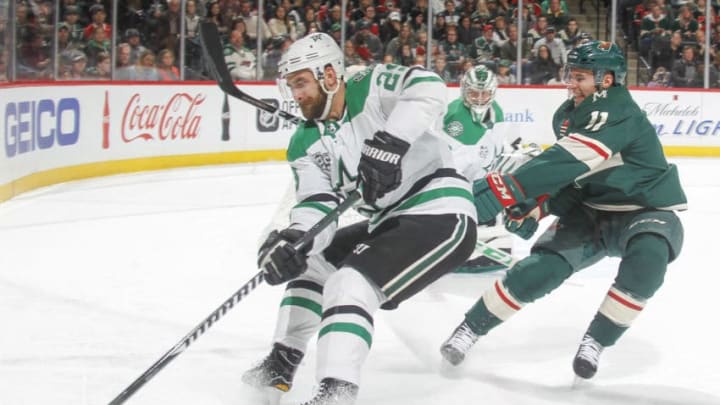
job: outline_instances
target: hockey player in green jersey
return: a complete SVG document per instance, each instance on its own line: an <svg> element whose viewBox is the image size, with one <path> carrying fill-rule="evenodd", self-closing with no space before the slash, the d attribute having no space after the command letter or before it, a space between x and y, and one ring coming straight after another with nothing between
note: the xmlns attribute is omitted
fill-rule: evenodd
<svg viewBox="0 0 720 405"><path fill-rule="evenodd" d="M459 364L477 339L508 319L526 305L554 290L573 274L609 256L621 258L617 274L605 297L582 339L573 362L573 370L578 377L588 379L595 375L603 348L614 345L662 284L668 263L677 257L682 247L683 228L674 210L685 210L687 204L676 166L667 163L655 131L624 85L626 65L623 55L616 45L607 42L593 41L569 51L565 78L571 97L558 108L553 119L553 129L559 141L511 174L492 173L474 184L474 193L479 222L489 219L504 209L508 229L528 239L535 232L539 219L549 214L557 215L557 219L534 245L529 256L520 261L490 288L465 315L465 319L441 347L441 355L452 364Z"/></svg>
<svg viewBox="0 0 720 405"><path fill-rule="evenodd" d="M379 308L392 309L465 261L472 251L476 238L476 223L471 184L457 170L442 126L446 88L440 76L419 67L411 68L395 65L378 65L356 74L345 84L344 55L331 36L316 32L293 43L279 62L281 89L297 103L307 121L299 125L289 144L287 157L294 175L297 204L291 209L289 227L270 234L260 248L258 262L268 283L274 285L288 282L280 306L271 352L261 363L244 374L243 382L279 393L289 390L309 340L317 334L317 394L306 405L336 405L353 403L357 395L362 365L370 350L374 329L373 315ZM315 237L312 244L296 251L291 245L350 193L356 190L362 191L363 202L356 208L370 219L339 229L331 225Z"/></svg>
<svg viewBox="0 0 720 405"><path fill-rule="evenodd" d="M478 180L485 177L490 171L499 171L503 173L510 173L520 165L541 152L540 146L533 143L523 143L511 123L505 123L502 108L496 100L498 82L495 74L484 65L478 65L467 71L460 82L460 96L449 103L448 110L443 119L445 132L451 137L451 148L459 171L470 181ZM510 253L513 241L511 235L499 220L494 219L485 224L478 224L478 239L482 241L491 241L492 246ZM468 261L454 272L475 273L499 270L505 267L482 255Z"/></svg>

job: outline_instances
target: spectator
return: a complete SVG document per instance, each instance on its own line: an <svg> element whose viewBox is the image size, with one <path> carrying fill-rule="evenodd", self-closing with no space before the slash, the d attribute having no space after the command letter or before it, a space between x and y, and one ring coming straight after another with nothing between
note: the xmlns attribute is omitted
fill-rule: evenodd
<svg viewBox="0 0 720 405"><path fill-rule="evenodd" d="M648 82L647 87L655 88L660 87L668 87L670 83L670 73L662 66L657 69L653 75L652 80Z"/></svg>
<svg viewBox="0 0 720 405"><path fill-rule="evenodd" d="M653 42L653 46L651 49L651 55L650 59L652 68L656 69L660 66L665 67L667 71L672 69L674 62L682 57L682 46L683 40L680 31L676 31L671 34L669 41L665 40L667 37L662 37L663 41L657 41Z"/></svg>
<svg viewBox="0 0 720 405"><path fill-rule="evenodd" d="M483 35L475 39L468 53L470 58L473 58L477 64L478 63L491 60L499 55L500 46L495 41L493 37L493 26L489 24L483 28Z"/></svg>
<svg viewBox="0 0 720 405"><path fill-rule="evenodd" d="M253 12L251 14L251 5L249 0L242 0L240 7L240 13L245 22L247 30L247 34L251 42L257 42L258 24L258 18L257 13ZM273 36L268 26L264 20L260 20L260 24L261 40L264 42L268 40Z"/></svg>
<svg viewBox="0 0 720 405"><path fill-rule="evenodd" d="M417 44L410 26L409 24L403 24L400 31L399 35L391 40L390 41L385 49L385 55L392 55L396 61L401 56L401 50L404 45L408 45L411 47L416 47Z"/></svg>
<svg viewBox="0 0 720 405"><path fill-rule="evenodd" d="M148 49L141 44L140 32L137 29L131 28L125 31L125 40L128 45L130 49L130 53L129 64L132 65L136 64L141 54L142 54Z"/></svg>
<svg viewBox="0 0 720 405"><path fill-rule="evenodd" d="M642 56L648 57L651 46L654 41L662 40L664 36L668 35L672 32L671 29L672 23L667 15L663 13L659 5L655 4L650 6L650 13L649 13L643 17L640 28L640 33L639 50Z"/></svg>
<svg viewBox="0 0 720 405"><path fill-rule="evenodd" d="M97 55L101 53L110 53L111 49L111 42L107 39L105 35L105 31L101 29L97 29L93 31L90 41L88 41L84 51L87 57L87 62L88 66L93 67L97 64Z"/></svg>
<svg viewBox="0 0 720 405"><path fill-rule="evenodd" d="M184 65L196 72L202 71L202 61L203 57L199 34L199 25L203 18L197 13L197 3L193 0L188 0L186 4L185 25L185 50L186 48Z"/></svg>
<svg viewBox="0 0 720 405"><path fill-rule="evenodd" d="M548 26L545 32L545 37L535 42L533 49L533 54L536 55L540 46L547 46L550 51L552 58L556 65L563 66L566 62L566 57L567 53L563 41L555 36L555 27L551 26Z"/></svg>
<svg viewBox="0 0 720 405"><path fill-rule="evenodd" d="M264 71L264 78L267 80L276 80L278 72L277 67L282 56L290 45L294 42L289 35L282 35L272 38L267 48L263 51L262 60L262 64Z"/></svg>
<svg viewBox="0 0 720 405"><path fill-rule="evenodd" d="M242 33L238 31L231 31L228 44L224 48L225 60L231 75L234 80L255 80L256 76L256 59L252 52L244 46L244 39Z"/></svg>
<svg viewBox="0 0 720 405"><path fill-rule="evenodd" d="M282 6L278 6L275 10L275 16L269 20L268 25L270 31L273 37L285 35L289 36L293 41L297 39L297 32L295 22L290 19L287 14L287 10Z"/></svg>
<svg viewBox="0 0 720 405"><path fill-rule="evenodd" d="M379 19L376 13L375 6L370 5L365 8L365 12L362 18L369 26L371 31L374 35L379 36Z"/></svg>
<svg viewBox="0 0 720 405"><path fill-rule="evenodd" d="M18 51L18 61L17 74L18 78L29 79L46 79L51 77L52 73L52 60L50 56L50 49L49 45L43 36L34 28L27 27L27 29L23 30L23 34Z"/></svg>
<svg viewBox="0 0 720 405"><path fill-rule="evenodd" d="M341 25L336 23L332 25L329 32L331 36L339 46L340 46L342 39L342 30Z"/></svg>
<svg viewBox="0 0 720 405"><path fill-rule="evenodd" d="M87 57L82 51L78 50L71 50L68 56L70 66L66 69L64 69L64 73L63 78L67 80L80 80L89 79L86 71L87 65Z"/></svg>
<svg viewBox="0 0 720 405"><path fill-rule="evenodd" d="M532 63L530 65L530 84L540 85L545 84L556 75L560 66L555 63L551 55L550 48L546 45L540 45L537 49L537 55L532 59Z"/></svg>
<svg viewBox="0 0 720 405"><path fill-rule="evenodd" d="M434 40L440 41L444 41L447 36L447 26L445 16L439 14L435 16L435 22L432 29L432 35Z"/></svg>
<svg viewBox="0 0 720 405"><path fill-rule="evenodd" d="M130 63L131 49L130 45L127 43L120 43L117 47L116 65L116 69L121 69L130 67L133 63Z"/></svg>
<svg viewBox="0 0 720 405"><path fill-rule="evenodd" d="M367 64L363 58L356 53L354 44L352 40L346 40L343 48L345 59L345 67L361 65L362 66L366 66Z"/></svg>
<svg viewBox="0 0 720 405"><path fill-rule="evenodd" d="M164 81L173 81L180 80L180 74L179 70L175 65L175 56L173 51L167 48L162 50L158 53L158 60L156 68L159 76L159 80Z"/></svg>
<svg viewBox="0 0 720 405"><path fill-rule="evenodd" d="M557 32L565 28L568 22L569 18L567 11L562 9L560 0L549 0L549 5L547 10L545 14L548 22L548 26L553 26Z"/></svg>
<svg viewBox="0 0 720 405"><path fill-rule="evenodd" d="M559 36L568 52L575 47L577 41L584 32L580 30L577 20L574 18L569 18L567 25L563 30L559 32Z"/></svg>
<svg viewBox="0 0 720 405"><path fill-rule="evenodd" d="M82 44L84 44L84 36L83 32L84 30L83 26L79 22L79 10L78 6L74 5L69 5L65 7L64 21L67 26L69 30L69 39L70 43L74 44L79 47Z"/></svg>
<svg viewBox="0 0 720 405"><path fill-rule="evenodd" d="M357 28L358 30L353 37L353 42L356 53L360 56L369 64L380 61L383 55L383 47L379 38L370 31L370 27L368 21L362 20L358 22Z"/></svg>
<svg viewBox="0 0 720 405"><path fill-rule="evenodd" d="M96 61L95 65L87 70L87 73L91 78L103 80L111 80L111 54L102 52L96 55L95 59Z"/></svg>
<svg viewBox="0 0 720 405"><path fill-rule="evenodd" d="M696 58L699 60L704 61L705 57L706 44L705 43L705 31L699 28L695 33L695 38L694 42L697 48ZM711 46L709 49L709 56L711 61L715 59L716 52L715 48Z"/></svg>
<svg viewBox="0 0 720 405"><path fill-rule="evenodd" d="M695 32L699 28L698 21L694 18L690 9L687 5L682 5L678 10L678 15L673 24L671 28L674 31L679 30L683 36L683 40L690 41L694 40Z"/></svg>
<svg viewBox="0 0 720 405"><path fill-rule="evenodd" d="M505 16L500 15L495 18L494 25L493 37L495 41L498 45L502 45L506 41L508 40L507 26Z"/></svg>
<svg viewBox="0 0 720 405"><path fill-rule="evenodd" d="M505 59L501 59L498 64L496 75L499 85L508 84L516 84L516 76L510 74L510 71L512 63L510 60Z"/></svg>
<svg viewBox="0 0 720 405"><path fill-rule="evenodd" d="M537 23L537 17L533 11L533 7L534 3L526 3L522 10L522 21L523 23L522 27L523 31L521 37L527 37L528 32L530 28L535 26ZM518 25L517 20L517 10L515 10L515 24Z"/></svg>
<svg viewBox="0 0 720 405"><path fill-rule="evenodd" d="M491 19L491 14L489 10L485 1L479 1L476 9L471 15L471 19L474 24L476 22L484 26L489 23Z"/></svg>
<svg viewBox="0 0 720 405"><path fill-rule="evenodd" d="M80 49L82 44L77 42L71 41L70 34L70 30L67 24L63 22L58 24L57 35L57 43L58 41L57 54L74 49Z"/></svg>
<svg viewBox="0 0 720 405"><path fill-rule="evenodd" d="M461 17L461 13L456 9L456 5L454 0L445 0L444 5L444 10L436 14L436 16L442 16L444 21L447 25L451 25L458 26Z"/></svg>
<svg viewBox="0 0 720 405"><path fill-rule="evenodd" d="M383 43L387 43L399 35L403 24L401 22L401 16L399 12L395 11L389 13L389 17L385 21L380 27L380 34L379 36L382 42Z"/></svg>
<svg viewBox="0 0 720 405"><path fill-rule="evenodd" d="M111 38L112 33L112 29L111 25L105 22L107 15L104 6L100 4L95 4L90 7L89 11L91 18L91 23L86 26L83 32L83 40L88 41L92 36L93 32L97 29L101 29L105 31L105 38Z"/></svg>
<svg viewBox="0 0 720 405"><path fill-rule="evenodd" d="M433 71L439 75L446 83L455 83L456 81L453 74L450 71L447 66L447 63L445 57L437 57L434 61Z"/></svg>
<svg viewBox="0 0 720 405"><path fill-rule="evenodd" d="M540 39L545 37L545 32L548 26L547 17L543 15L538 17L536 25L528 30L528 39L532 41L532 45L533 44Z"/></svg>
<svg viewBox="0 0 720 405"><path fill-rule="evenodd" d="M521 62L523 71L525 71L530 59L532 55L531 49L526 41L518 42L518 30L515 24L509 26L508 31L509 39L500 47L499 54L500 59L504 59L513 61L517 60L518 43L521 48Z"/></svg>
<svg viewBox="0 0 720 405"><path fill-rule="evenodd" d="M222 11L221 6L218 0L210 0L206 5L206 12L205 21L208 22L214 23L217 27L221 37L226 38L227 34L230 30L229 25L224 19Z"/></svg>
<svg viewBox="0 0 720 405"><path fill-rule="evenodd" d="M702 72L695 57L695 47L688 45L683 48L682 57L673 63L672 72L672 80L673 86L690 88L701 87L703 83Z"/></svg>
<svg viewBox="0 0 720 405"><path fill-rule="evenodd" d="M457 28L454 26L449 26L447 32L447 39L440 42L440 47L445 55L448 69L453 77L454 77L467 56L467 52L464 45L457 40Z"/></svg>
<svg viewBox="0 0 720 405"><path fill-rule="evenodd" d="M459 42L463 43L466 47L470 47L473 43L473 39L479 37L482 31L476 29L472 26L470 17L466 15L463 15L460 20L460 23L457 30L458 34L458 38Z"/></svg>

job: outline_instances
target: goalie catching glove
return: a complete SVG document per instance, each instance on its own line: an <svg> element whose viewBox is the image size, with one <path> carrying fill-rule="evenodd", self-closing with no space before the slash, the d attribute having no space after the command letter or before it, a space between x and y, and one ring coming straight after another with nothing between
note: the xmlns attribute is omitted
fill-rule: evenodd
<svg viewBox="0 0 720 405"><path fill-rule="evenodd" d="M297 250L292 245L304 236L306 232L294 229L286 228L279 232L275 230L270 233L265 241L260 248L258 255L258 266L262 269L265 281L271 285L277 285L293 279L302 274L307 268L307 252L312 248L312 241Z"/></svg>
<svg viewBox="0 0 720 405"><path fill-rule="evenodd" d="M530 239L538 229L539 221L549 214L548 196L544 195L536 199L529 199L506 209L505 216L505 227L508 231L517 235L524 239Z"/></svg>
<svg viewBox="0 0 720 405"><path fill-rule="evenodd" d="M473 183L474 204L477 211L478 223L482 224L490 221L505 208L513 206L526 199L525 193L512 175L508 174L504 175L496 172L492 172L485 177Z"/></svg>
<svg viewBox="0 0 720 405"><path fill-rule="evenodd" d="M387 193L397 188L401 183L402 177L401 164L402 158L409 148L410 144L384 131L377 131L372 139L365 140L358 168L358 182L362 189L363 198L366 203L372 204Z"/></svg>

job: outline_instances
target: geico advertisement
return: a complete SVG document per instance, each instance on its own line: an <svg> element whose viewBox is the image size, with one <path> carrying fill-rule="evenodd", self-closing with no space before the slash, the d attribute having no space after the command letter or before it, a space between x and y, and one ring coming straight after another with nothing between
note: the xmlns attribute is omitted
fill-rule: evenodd
<svg viewBox="0 0 720 405"><path fill-rule="evenodd" d="M31 91L21 88L0 89L1 126L3 131L3 147L0 166L0 184L30 173L54 167L76 163L76 159L71 155L82 149L81 145L88 127L84 117L90 105L81 95L71 91L59 91L51 87L33 87Z"/></svg>

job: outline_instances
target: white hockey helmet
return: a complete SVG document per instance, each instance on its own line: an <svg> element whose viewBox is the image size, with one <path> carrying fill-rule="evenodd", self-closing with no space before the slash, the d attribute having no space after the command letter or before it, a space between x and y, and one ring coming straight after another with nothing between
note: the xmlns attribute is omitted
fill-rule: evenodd
<svg viewBox="0 0 720 405"><path fill-rule="evenodd" d="M464 105L470 109L472 117L475 122L482 122L485 116L486 111L491 107L494 100L498 84L496 76L490 69L483 65L479 65L472 68L465 73L461 81L461 92Z"/></svg>
<svg viewBox="0 0 720 405"><path fill-rule="evenodd" d="M330 65L334 68L338 77L342 78L345 74L344 59L343 52L332 37L324 33L313 33L294 42L282 56L279 63L278 67L280 79L284 79L291 73L306 69L310 69L316 79L321 81L323 78L325 66Z"/></svg>

